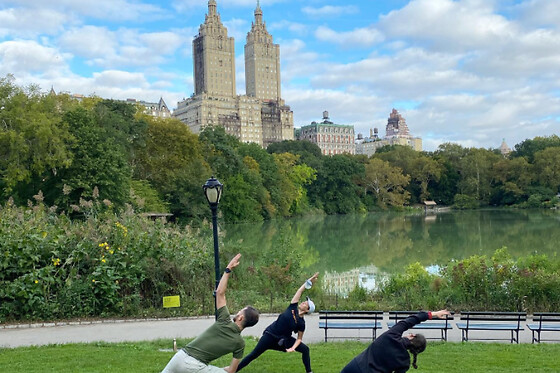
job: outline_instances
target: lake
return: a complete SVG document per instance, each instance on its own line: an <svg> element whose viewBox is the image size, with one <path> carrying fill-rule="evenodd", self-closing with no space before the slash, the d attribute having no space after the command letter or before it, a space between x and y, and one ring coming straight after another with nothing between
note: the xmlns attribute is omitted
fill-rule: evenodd
<svg viewBox="0 0 560 373"><path fill-rule="evenodd" d="M224 243L242 241L244 246L266 250L274 240L280 239L283 233L289 235L293 242L304 254L304 267L309 269L309 273L320 271L323 276L323 285L337 294L345 294L357 284L370 289L375 288L376 282L381 276L402 271L409 264L419 262L430 271L437 271L438 265L445 264L452 259L463 259L475 255L492 255L496 250L505 246L514 258L534 254L556 255L560 239L560 212L552 210L500 210L455 211L427 214L422 213L410 214L385 212L365 214L324 216L311 216L282 220L267 221L259 223L228 225L224 227L225 233Z"/></svg>

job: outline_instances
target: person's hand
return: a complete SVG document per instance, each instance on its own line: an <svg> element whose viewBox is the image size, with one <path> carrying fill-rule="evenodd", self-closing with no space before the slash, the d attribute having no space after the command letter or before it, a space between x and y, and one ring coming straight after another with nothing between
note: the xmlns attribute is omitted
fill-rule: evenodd
<svg viewBox="0 0 560 373"><path fill-rule="evenodd" d="M227 266L227 269L228 267L231 271L234 268L239 265L239 259L241 258L241 254L239 253L232 259L231 260Z"/></svg>
<svg viewBox="0 0 560 373"><path fill-rule="evenodd" d="M223 367L222 369L227 372L230 373L229 366L227 367Z"/></svg>
<svg viewBox="0 0 560 373"><path fill-rule="evenodd" d="M442 319L446 317L444 316L450 315L450 312L446 310L439 310L441 311L432 312L432 318L438 318Z"/></svg>
<svg viewBox="0 0 560 373"><path fill-rule="evenodd" d="M289 352L293 352L296 350L293 348L288 348L290 349L286 349L286 352L291 353Z"/></svg>
<svg viewBox="0 0 560 373"><path fill-rule="evenodd" d="M316 279L317 280L319 273L320 272L316 272L311 278L308 279L313 283L315 283Z"/></svg>

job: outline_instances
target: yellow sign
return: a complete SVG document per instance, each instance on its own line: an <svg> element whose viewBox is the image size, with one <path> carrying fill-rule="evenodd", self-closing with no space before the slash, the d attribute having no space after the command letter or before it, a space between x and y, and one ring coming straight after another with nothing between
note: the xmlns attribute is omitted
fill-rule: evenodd
<svg viewBox="0 0 560 373"><path fill-rule="evenodd" d="M163 308L173 308L180 307L180 296L166 296L168 297L163 297Z"/></svg>

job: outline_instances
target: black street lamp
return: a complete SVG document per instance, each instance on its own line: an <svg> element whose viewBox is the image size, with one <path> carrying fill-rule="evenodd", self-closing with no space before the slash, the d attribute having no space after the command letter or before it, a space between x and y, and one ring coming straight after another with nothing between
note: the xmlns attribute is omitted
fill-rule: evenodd
<svg viewBox="0 0 560 373"><path fill-rule="evenodd" d="M213 175L203 186L203 190L206 198L210 206L212 213L213 236L214 242L215 275L215 287L214 291L215 303L215 313L217 319L217 311L216 294L215 292L218 286L220 278L219 250L218 239L217 216L217 210L222 192L223 186Z"/></svg>

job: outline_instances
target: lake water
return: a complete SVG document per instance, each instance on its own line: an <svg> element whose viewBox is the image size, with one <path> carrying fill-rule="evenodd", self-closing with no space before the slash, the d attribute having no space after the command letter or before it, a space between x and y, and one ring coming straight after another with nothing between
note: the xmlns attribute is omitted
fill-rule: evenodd
<svg viewBox="0 0 560 373"><path fill-rule="evenodd" d="M330 216L314 216L257 223L224 226L226 233L223 243L243 241L243 246L265 250L270 247L272 242L287 234L299 250L304 253L303 265L311 272L318 271L322 273L324 286L336 293L345 294L357 284L370 289L374 288L380 276L402 271L408 264L419 262L429 270L436 271L439 264L445 264L452 259L463 259L475 255L492 255L496 250L505 246L514 258L537 253L551 256L557 253L560 241L560 212L551 210L479 210L475 211L453 211L431 214L378 213Z"/></svg>

